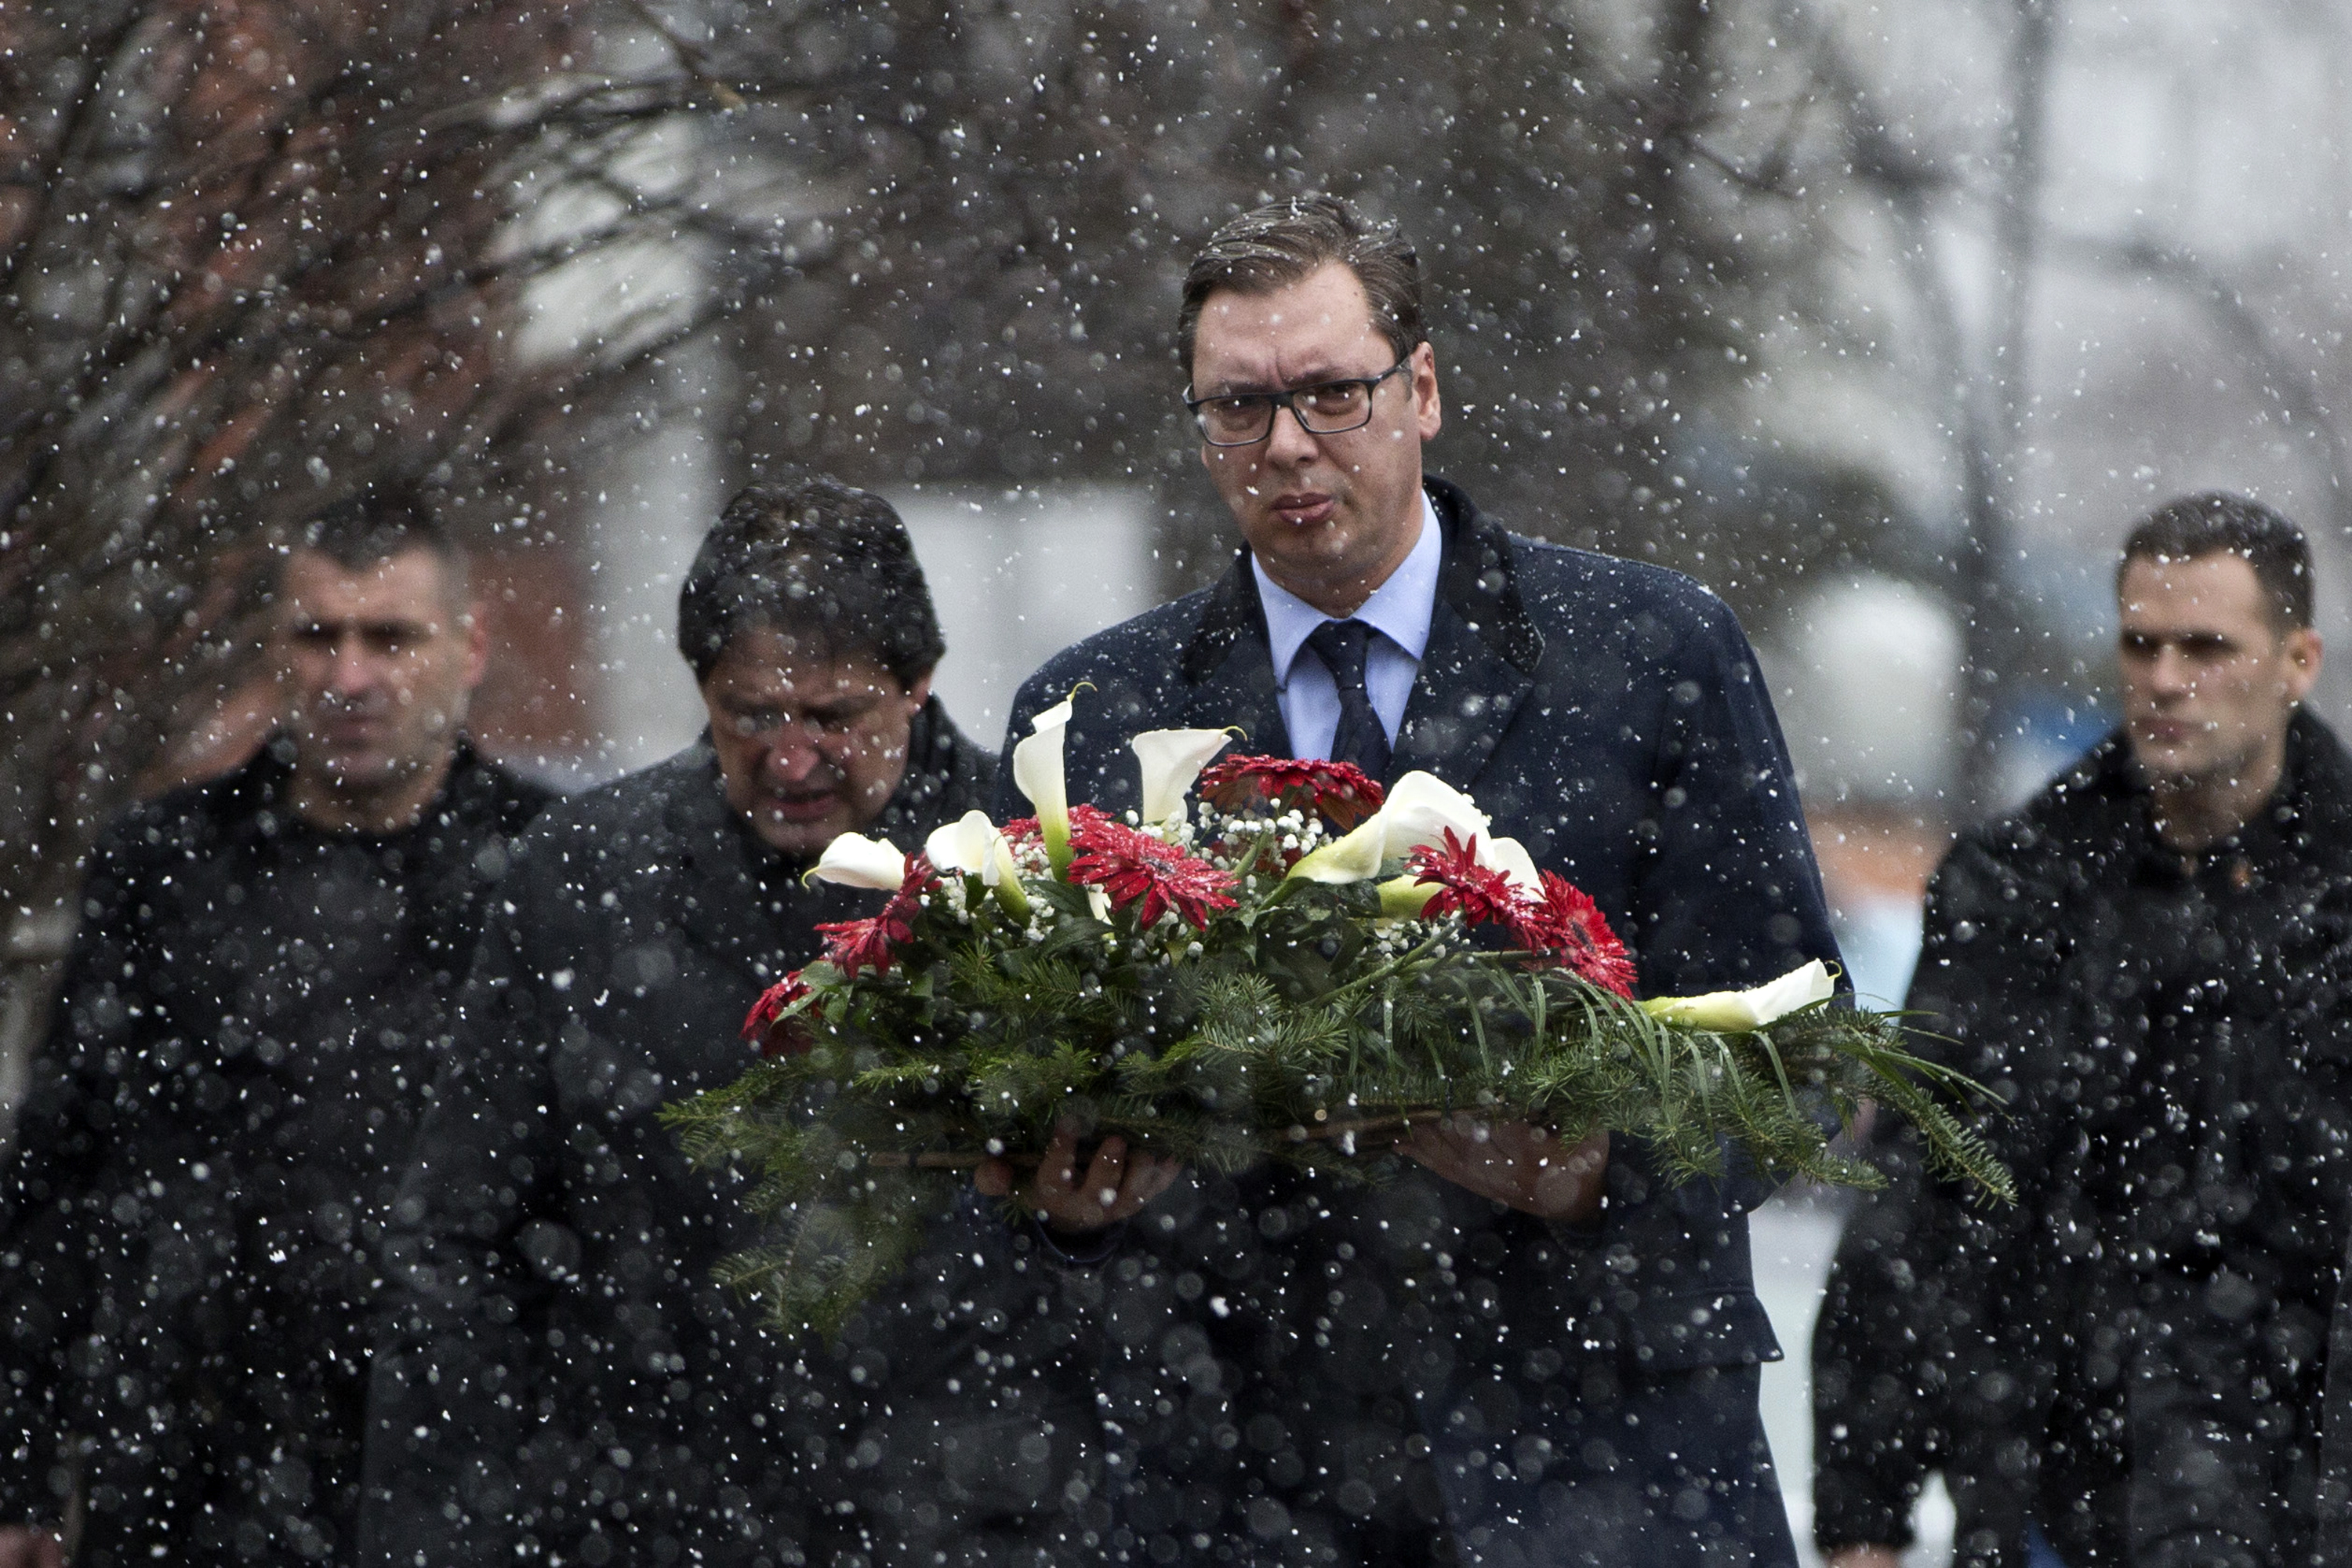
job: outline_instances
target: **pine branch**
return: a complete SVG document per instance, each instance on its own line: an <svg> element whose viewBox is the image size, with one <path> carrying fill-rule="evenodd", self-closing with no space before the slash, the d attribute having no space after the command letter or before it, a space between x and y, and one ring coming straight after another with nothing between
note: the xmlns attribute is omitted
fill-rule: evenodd
<svg viewBox="0 0 2352 1568"><path fill-rule="evenodd" d="M912 938L892 964L851 979L813 964L791 1021L797 1050L665 1112L696 1163L748 1173L751 1209L777 1225L777 1240L731 1265L729 1279L760 1297L782 1330L834 1332L914 1254L930 1215L955 1201L964 1171L991 1157L1030 1165L1066 1124L1217 1173L1277 1163L1349 1179L1383 1181L1401 1167L1392 1145L1407 1125L1456 1113L1539 1122L1574 1138L1602 1129L1645 1144L1669 1180L1721 1179L1734 1168L1863 1186L1881 1178L1831 1143L1867 1100L1891 1107L1917 1127L1932 1168L2004 1198L2010 1180L1954 1107L1976 1087L1908 1050L1899 1021L1842 1005L1816 1005L1750 1031L1714 1031L1664 1022L1633 1002L1536 955L1469 947L1458 916L1387 931L1370 889L1276 882L1190 949L1119 910L1099 919L1080 888L1027 879L1035 926L940 904L935 935Z"/></svg>

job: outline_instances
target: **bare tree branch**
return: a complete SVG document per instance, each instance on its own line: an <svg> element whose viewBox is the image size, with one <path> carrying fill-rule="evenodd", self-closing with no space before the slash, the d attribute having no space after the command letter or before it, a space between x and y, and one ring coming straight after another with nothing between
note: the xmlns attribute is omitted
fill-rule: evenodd
<svg viewBox="0 0 2352 1568"><path fill-rule="evenodd" d="M2321 441L2332 527L2352 538L2352 438L2324 403L2315 367L2299 364L2275 342L2263 316L2247 303L2242 289L2191 249L2143 239L2113 242L2078 234L2053 235L2051 244L2081 259L2115 271L2154 279L2189 294L2201 305L2254 374L2263 392L2291 425L2302 425Z"/></svg>

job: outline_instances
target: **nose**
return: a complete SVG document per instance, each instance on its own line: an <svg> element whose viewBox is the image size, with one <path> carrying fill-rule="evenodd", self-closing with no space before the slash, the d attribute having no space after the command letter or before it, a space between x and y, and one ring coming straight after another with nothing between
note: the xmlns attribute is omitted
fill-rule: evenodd
<svg viewBox="0 0 2352 1568"><path fill-rule="evenodd" d="M778 726L762 759L762 769L772 784L795 784L805 781L822 764L823 757L807 725L789 721Z"/></svg>
<svg viewBox="0 0 2352 1568"><path fill-rule="evenodd" d="M1294 467L1311 460L1319 451L1318 438L1307 431L1295 407L1277 407L1275 411L1272 427L1265 443L1265 458L1268 462L1286 467Z"/></svg>
<svg viewBox="0 0 2352 1568"><path fill-rule="evenodd" d="M2189 662L2181 651L2168 645L2160 646L2150 664L2148 679L2152 690L2164 696L2183 696L2193 691L2196 682Z"/></svg>
<svg viewBox="0 0 2352 1568"><path fill-rule="evenodd" d="M330 689L336 695L345 697L363 695L376 684L377 671L362 637L356 635L345 634L335 640L330 674Z"/></svg>

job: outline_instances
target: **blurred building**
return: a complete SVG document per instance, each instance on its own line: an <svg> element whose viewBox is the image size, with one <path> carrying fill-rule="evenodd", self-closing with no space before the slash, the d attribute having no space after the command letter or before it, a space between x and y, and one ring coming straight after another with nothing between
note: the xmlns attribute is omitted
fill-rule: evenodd
<svg viewBox="0 0 2352 1568"><path fill-rule="evenodd" d="M1780 627L1760 628L1760 653L1792 755L1841 946L1859 995L1881 1006L1899 1006L1917 952L1925 884L1948 842L1948 806L1953 774L1960 637L1952 609L1925 588L1881 574L1865 573L1817 589L1797 601Z"/></svg>

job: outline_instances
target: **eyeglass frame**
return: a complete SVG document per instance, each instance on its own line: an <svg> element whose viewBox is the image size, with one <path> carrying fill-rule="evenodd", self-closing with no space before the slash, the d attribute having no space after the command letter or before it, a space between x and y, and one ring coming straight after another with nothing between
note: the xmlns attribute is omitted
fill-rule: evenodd
<svg viewBox="0 0 2352 1568"><path fill-rule="evenodd" d="M1346 434L1369 426L1372 418L1372 399L1380 384L1412 367L1412 355L1406 354L1385 371L1372 376L1334 378L1273 392L1221 394L1195 397L1188 390L1182 399L1207 445L1223 449L1232 449L1270 440L1280 413L1287 408L1304 434L1318 437ZM1360 385L1366 389L1365 416L1355 424L1330 429L1316 429L1307 426L1295 401L1300 395L1331 388ZM1206 404L1236 399L1262 401L1269 410L1265 428L1259 436L1240 441L1219 441L1211 436L1200 412Z"/></svg>

